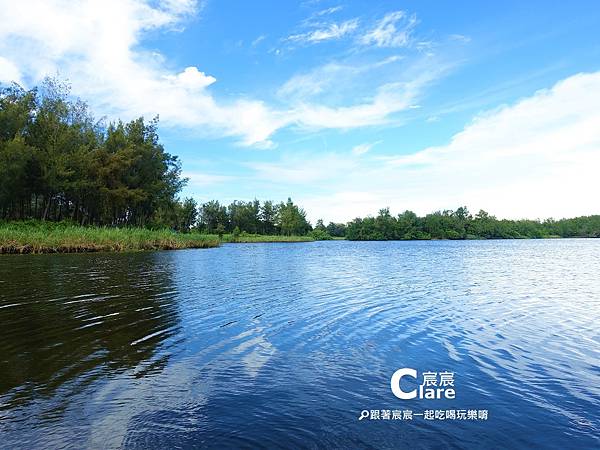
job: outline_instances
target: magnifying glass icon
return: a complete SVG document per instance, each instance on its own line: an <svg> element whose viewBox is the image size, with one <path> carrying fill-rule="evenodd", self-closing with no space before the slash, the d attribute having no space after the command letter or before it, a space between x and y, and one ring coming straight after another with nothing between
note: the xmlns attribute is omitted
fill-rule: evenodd
<svg viewBox="0 0 600 450"><path fill-rule="evenodd" d="M367 410L362 410L359 417L359 421L364 419L368 417L369 417L369 411Z"/></svg>

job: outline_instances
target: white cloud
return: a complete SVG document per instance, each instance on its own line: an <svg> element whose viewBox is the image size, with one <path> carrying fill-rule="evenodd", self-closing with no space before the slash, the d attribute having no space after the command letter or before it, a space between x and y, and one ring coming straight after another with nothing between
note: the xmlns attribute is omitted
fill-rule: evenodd
<svg viewBox="0 0 600 450"><path fill-rule="evenodd" d="M465 35L459 34L451 34L449 37L451 40L458 41L465 43L467 43L471 42L471 37Z"/></svg>
<svg viewBox="0 0 600 450"><path fill-rule="evenodd" d="M240 136L243 143L249 145L259 142L268 142L268 138L286 122L262 102L244 99L221 103L206 89L217 81L212 77L191 66L178 73L167 69L162 56L140 50L140 44L146 32L153 30L168 30L180 27L187 16L198 10L197 2L188 0L162 2L156 7L142 0L108 0L100 3L92 0L75 3L57 0L12 2L0 0L3 17L0 27L0 52L4 57L3 66L18 68L26 80L33 84L38 83L45 75L58 73L69 78L75 93L89 100L93 107L112 117L121 116L130 118L142 115L149 117L160 114L162 122L168 126L198 127L217 136Z"/></svg>
<svg viewBox="0 0 600 450"><path fill-rule="evenodd" d="M343 7L338 5L339 6L331 7L327 8L319 11L314 14L315 17L321 17L319 16L329 15L339 11L344 8Z"/></svg>
<svg viewBox="0 0 600 450"><path fill-rule="evenodd" d="M299 129L345 129L398 123L398 114L417 107L417 101L426 87L449 71L453 66L439 58L425 56L406 63L399 56L391 56L382 60L358 63L347 61L343 63L333 62L290 78L278 91L278 96L291 104L290 119ZM388 67L389 70L381 71L381 67L397 63L397 67ZM352 103L347 102L348 98L354 99Z"/></svg>
<svg viewBox="0 0 600 450"><path fill-rule="evenodd" d="M384 83L377 87L370 86L371 95L353 104L334 106L304 99L288 99L279 109L255 99L245 98L219 100L212 91L219 78L194 66L172 71L165 56L142 48L147 33L180 31L189 17L201 8L195 0L172 0L156 3L145 0L108 0L101 2L86 0L74 3L64 0L36 0L22 1L0 0L2 19L0 23L0 78L16 80L31 86L39 83L44 76L58 74L71 82L75 94L89 101L95 111L110 118L122 117L127 120L141 115L152 117L159 114L163 125L169 127L186 127L214 137L237 137L242 145L274 146L270 139L277 130L290 126L305 128L352 128L384 123L389 115L407 108L419 92L416 83ZM355 30L359 22L355 19L311 30L303 38L313 42L338 38Z"/></svg>
<svg viewBox="0 0 600 450"><path fill-rule="evenodd" d="M162 7L164 9L172 14L181 16L182 15L189 15L195 13L199 7L197 0L161 0L160 4Z"/></svg>
<svg viewBox="0 0 600 450"><path fill-rule="evenodd" d="M266 36L264 35L260 35L251 42L251 46L254 47L255 47L260 43L266 39Z"/></svg>
<svg viewBox="0 0 600 450"><path fill-rule="evenodd" d="M316 104L299 104L296 108L296 124L300 127L312 129L334 128L339 129L347 129L359 127L379 125L389 123L391 115L416 107L415 101L422 87L426 82L424 78L408 82L389 83L379 87L373 97L361 103L348 106L328 106Z"/></svg>
<svg viewBox="0 0 600 450"><path fill-rule="evenodd" d="M17 66L9 60L1 56L0 57L0 83L9 83L11 82L22 83L21 74Z"/></svg>
<svg viewBox="0 0 600 450"><path fill-rule="evenodd" d="M403 11L396 11L387 14L377 23L375 27L363 35L360 40L363 45L374 45L380 47L406 47L410 42L411 34L418 22L415 15L409 15Z"/></svg>
<svg viewBox="0 0 600 450"><path fill-rule="evenodd" d="M358 19L351 19L353 20L348 20L341 23L334 23L324 24L319 28L303 33L291 35L286 38L287 41L305 43L317 43L328 40L334 40L339 39L355 30L358 26Z"/></svg>
<svg viewBox="0 0 600 450"><path fill-rule="evenodd" d="M355 155L361 155L365 154L370 151L373 147L383 141L376 141L378 142L360 144L354 147L353 146L352 153Z"/></svg>
<svg viewBox="0 0 600 450"><path fill-rule="evenodd" d="M398 55L393 55L374 62L361 63L347 62L343 63L337 62L330 62L306 72L294 75L279 88L277 94L281 99L305 101L309 98L314 97L325 92L330 92L347 88L355 97L356 87L356 81L366 82L370 85L376 84L374 79L378 77L377 69L401 61L402 57ZM404 66L402 72L409 72L408 68ZM421 66L419 71L414 72L421 72L427 69ZM365 73L369 74L368 80ZM415 73L414 77L419 76Z"/></svg>
<svg viewBox="0 0 600 450"><path fill-rule="evenodd" d="M304 100L322 93L326 90L331 88L333 83L337 82L339 87L341 80L349 76L357 70L356 66L342 64L331 62L305 73L298 74L293 76L284 83L278 90L277 94L281 99Z"/></svg>
<svg viewBox="0 0 600 450"><path fill-rule="evenodd" d="M348 169L340 176L332 178L322 194L297 199L311 215L311 219L322 217L328 220L346 221L353 217L377 213L379 208L390 206L395 214L409 208L421 214L439 209L454 208L465 204L475 211L482 208L500 217L515 218L569 217L600 213L595 199L600 188L600 179L597 172L600 165L600 111L597 106L600 102L600 72L572 76L513 105L500 108L479 116L446 145L428 148L411 154L387 158L364 158L352 169ZM310 166L319 164L313 160Z"/></svg>
<svg viewBox="0 0 600 450"><path fill-rule="evenodd" d="M179 86L185 89L195 90L196 89L202 89L214 83L216 80L213 76L208 76L204 73L199 71L196 67L188 67L182 72L175 75L165 75L165 79L166 79L172 82L174 86Z"/></svg>

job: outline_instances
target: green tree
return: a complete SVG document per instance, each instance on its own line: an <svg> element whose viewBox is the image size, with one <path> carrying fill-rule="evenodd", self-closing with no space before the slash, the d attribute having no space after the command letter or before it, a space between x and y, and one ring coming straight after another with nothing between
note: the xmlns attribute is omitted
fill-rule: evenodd
<svg viewBox="0 0 600 450"><path fill-rule="evenodd" d="M261 232L266 235L270 235L279 233L276 227L276 224L278 213L277 207L273 203L272 201L265 201L260 211Z"/></svg>
<svg viewBox="0 0 600 450"><path fill-rule="evenodd" d="M300 208L292 202L291 198L288 198L287 203L280 203L278 210L278 225L283 235L304 235L312 228L306 219L306 214L304 210Z"/></svg>
<svg viewBox="0 0 600 450"><path fill-rule="evenodd" d="M346 234L346 225L342 223L337 223L331 222L327 225L326 229L327 233L331 236L336 237L344 237Z"/></svg>
<svg viewBox="0 0 600 450"><path fill-rule="evenodd" d="M209 233L213 233L217 232L217 228L220 226L224 232L228 223L227 207L221 205L218 201L210 201L203 204L200 210L200 219L205 229Z"/></svg>

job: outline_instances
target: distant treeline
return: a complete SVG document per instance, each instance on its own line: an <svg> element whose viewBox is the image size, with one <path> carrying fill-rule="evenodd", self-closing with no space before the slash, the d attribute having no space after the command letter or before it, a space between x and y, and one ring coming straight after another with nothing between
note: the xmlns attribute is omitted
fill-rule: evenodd
<svg viewBox="0 0 600 450"><path fill-rule="evenodd" d="M277 204L272 201L266 201L261 204L260 200L248 201L234 201L227 206L221 204L216 200L205 203L200 206L198 212L198 220L195 226L199 231L211 234L238 233L262 234L267 235L304 235L311 231L312 227L307 220L305 211L296 205L288 198L287 202L281 202Z"/></svg>
<svg viewBox="0 0 600 450"><path fill-rule="evenodd" d="M482 210L473 216L466 207L460 207L456 211L448 210L435 212L419 218L413 211L406 211L396 216L392 216L388 208L380 210L377 217L358 218L347 224L345 237L350 240L400 240L455 239L507 239L561 237L600 237L600 215L557 220L549 219L543 221L529 220L499 220Z"/></svg>

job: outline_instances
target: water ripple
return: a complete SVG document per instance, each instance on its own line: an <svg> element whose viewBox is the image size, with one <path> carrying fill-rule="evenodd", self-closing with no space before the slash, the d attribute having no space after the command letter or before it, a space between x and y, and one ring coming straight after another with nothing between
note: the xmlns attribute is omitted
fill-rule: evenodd
<svg viewBox="0 0 600 450"><path fill-rule="evenodd" d="M600 375L600 285L596 271L600 264L600 240L554 240L548 241L452 242L323 242L294 245L226 245L219 249L129 254L7 256L0 258L0 406L0 434L8 448L185 448L189 447L304 448L440 448L599 447ZM390 393L389 376L399 367L455 372L457 400L401 402ZM407 409L489 409L490 420L471 422L444 421L358 422L358 413L364 409Z"/></svg>

